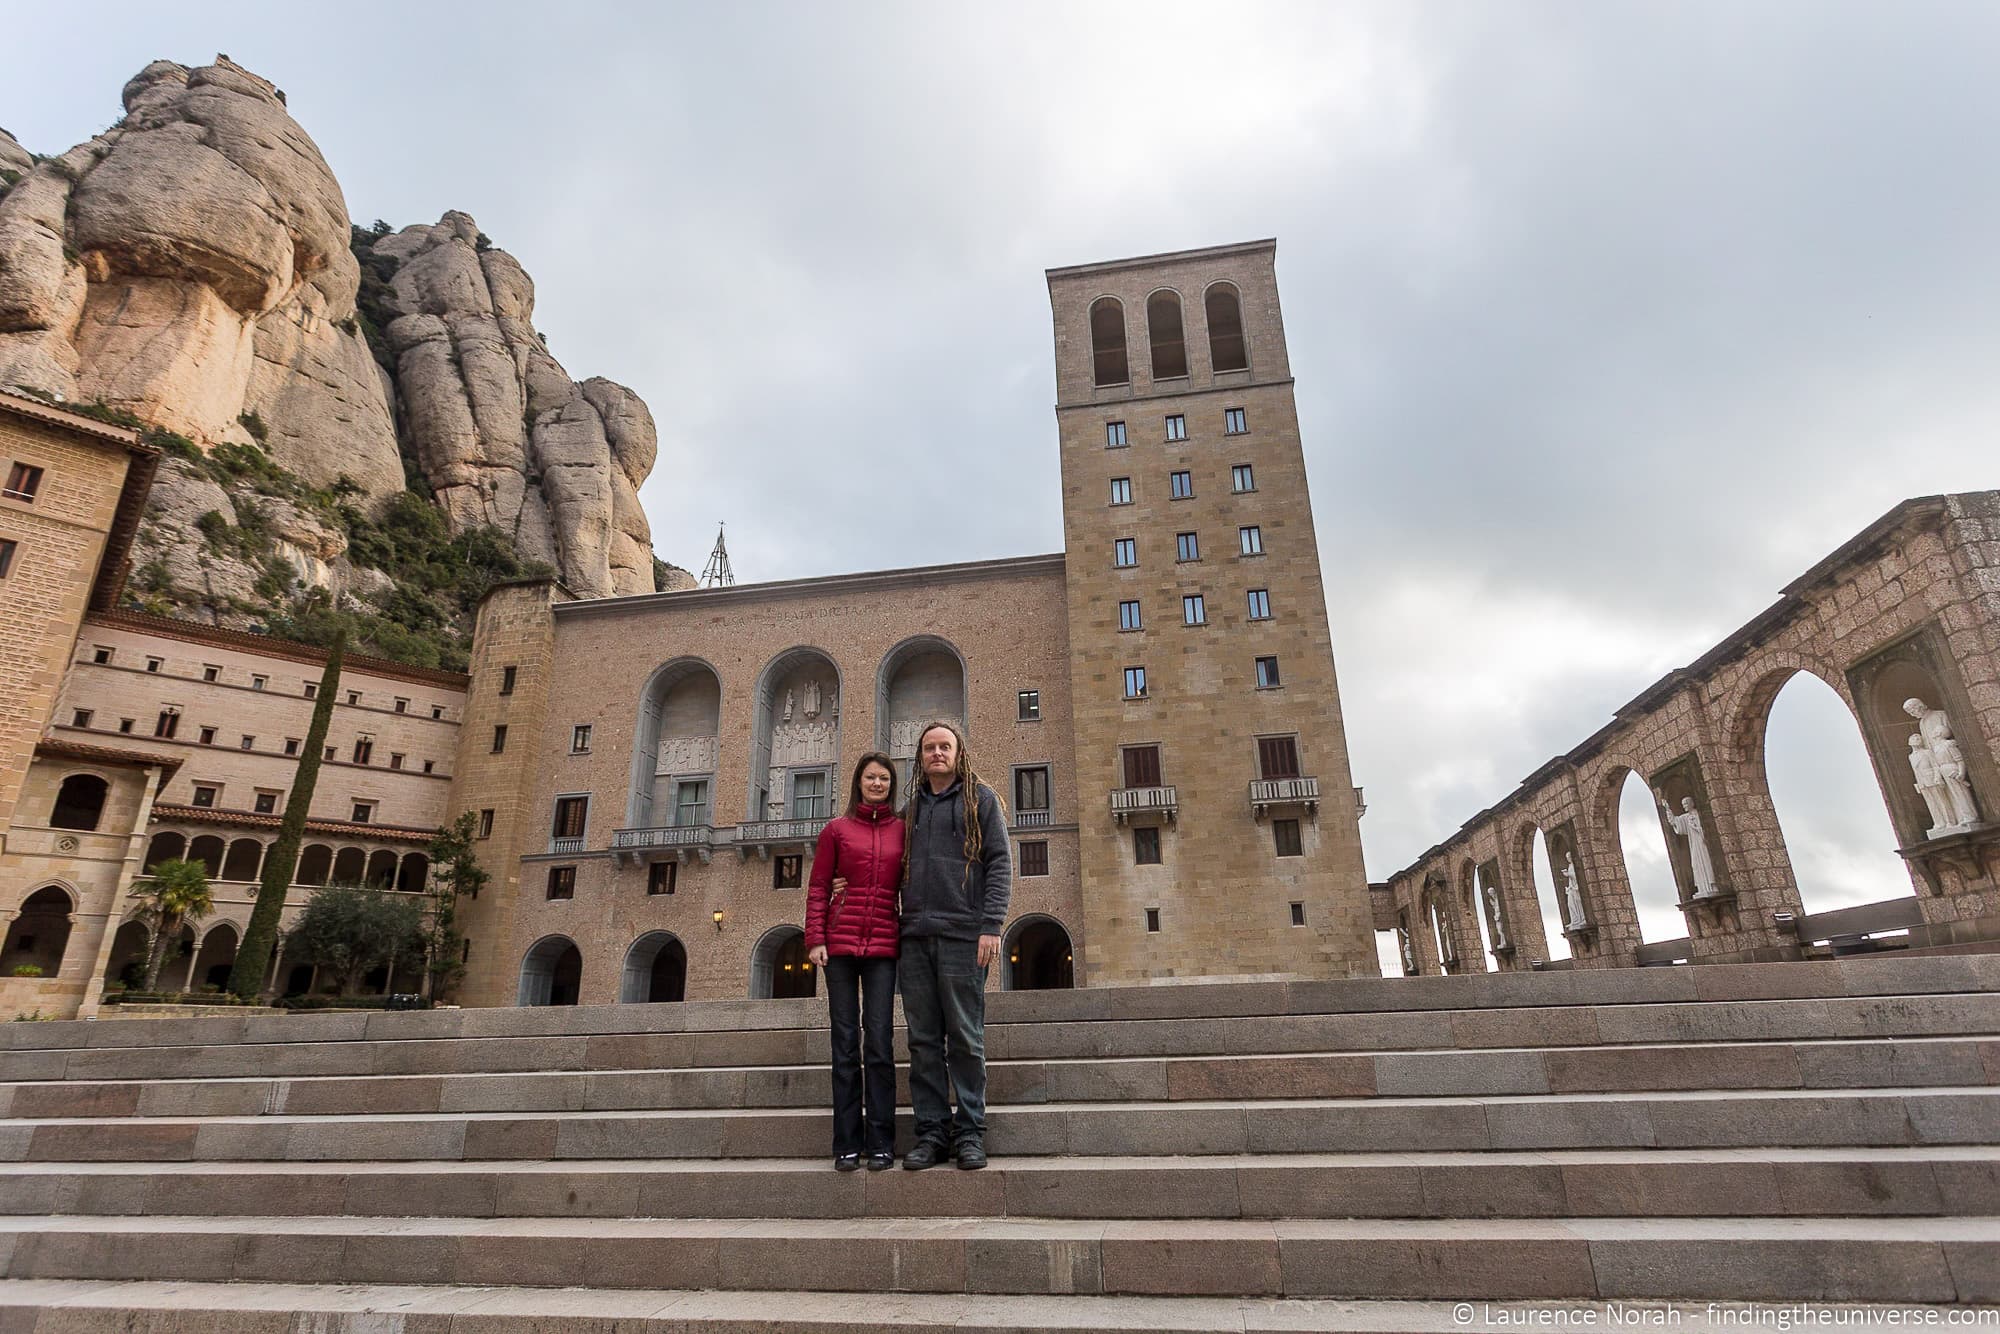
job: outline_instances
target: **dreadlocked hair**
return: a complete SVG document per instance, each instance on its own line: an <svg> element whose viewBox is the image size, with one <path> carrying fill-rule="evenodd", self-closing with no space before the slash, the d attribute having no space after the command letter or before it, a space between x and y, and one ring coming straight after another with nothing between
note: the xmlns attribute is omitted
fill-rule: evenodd
<svg viewBox="0 0 2000 1334"><path fill-rule="evenodd" d="M907 880L911 848L915 845L921 799L928 786L927 776L923 773L922 751L924 738L930 732L941 728L951 732L956 742L956 760L954 776L960 787L960 801L963 807L965 831L963 847L967 872L983 851L983 833L978 811L978 794L982 783L972 766L965 736L955 724L941 719L927 724L918 735L910 795L903 812L907 830L904 842L903 865L904 879ZM995 790L996 802L1000 802L1003 818L1005 813L1004 803Z"/></svg>

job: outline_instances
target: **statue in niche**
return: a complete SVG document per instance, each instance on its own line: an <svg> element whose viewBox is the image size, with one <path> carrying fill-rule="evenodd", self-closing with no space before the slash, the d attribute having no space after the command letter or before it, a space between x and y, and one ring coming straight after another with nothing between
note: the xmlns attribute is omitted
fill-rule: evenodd
<svg viewBox="0 0 2000 1334"><path fill-rule="evenodd" d="M1920 700L1913 698L1904 702L1904 711L1918 722L1919 736L1912 739L1912 766L1917 775L1920 793L1924 791L1924 771L1919 769L1916 754L1918 743L1927 751L1935 786L1943 789L1943 813L1950 817L1929 829L1927 836L1933 838L1966 830L1978 823L1979 815L1964 756L1952 735L1948 716L1942 709L1931 709ZM1932 803L1930 793L1924 794L1935 818L1940 812L1940 805Z"/></svg>
<svg viewBox="0 0 2000 1334"><path fill-rule="evenodd" d="M817 680L809 680L804 686L802 698L803 717L808 720L816 719L820 713L821 703L821 690Z"/></svg>
<svg viewBox="0 0 2000 1334"><path fill-rule="evenodd" d="M1911 734L1909 738L1910 753L1909 759L1916 781L1915 785L1927 806L1931 822L1926 837L1936 837L1953 823L1950 797L1939 775L1935 758L1921 734Z"/></svg>
<svg viewBox="0 0 2000 1334"><path fill-rule="evenodd" d="M782 717L783 722L788 723L792 722L794 711L794 692L788 688L785 695Z"/></svg>
<svg viewBox="0 0 2000 1334"><path fill-rule="evenodd" d="M1417 971L1411 936L1407 929L1399 926L1397 932L1401 956L1406 973L1413 973Z"/></svg>
<svg viewBox="0 0 2000 1334"><path fill-rule="evenodd" d="M1484 890L1488 902L1494 947L1499 950L1509 946L1505 935L1498 886L1488 885Z"/></svg>
<svg viewBox="0 0 2000 1334"><path fill-rule="evenodd" d="M1565 851L1563 874L1565 882L1565 906L1569 930L1578 930L1584 926L1584 907L1581 896L1578 876L1571 853Z"/></svg>
<svg viewBox="0 0 2000 1334"><path fill-rule="evenodd" d="M1661 790L1655 789L1656 798L1674 832L1687 840L1691 875L1695 885L1694 899L1708 899L1718 895L1720 891L1701 821L1692 797L1683 797L1681 815L1675 815Z"/></svg>

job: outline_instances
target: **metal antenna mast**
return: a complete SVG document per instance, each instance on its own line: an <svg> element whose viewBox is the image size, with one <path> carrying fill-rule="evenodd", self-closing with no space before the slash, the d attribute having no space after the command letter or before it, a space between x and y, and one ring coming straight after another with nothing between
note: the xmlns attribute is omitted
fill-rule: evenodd
<svg viewBox="0 0 2000 1334"><path fill-rule="evenodd" d="M736 581L730 564L723 533L723 525L719 524L716 542L700 579L701 586L706 588L734 586Z"/></svg>

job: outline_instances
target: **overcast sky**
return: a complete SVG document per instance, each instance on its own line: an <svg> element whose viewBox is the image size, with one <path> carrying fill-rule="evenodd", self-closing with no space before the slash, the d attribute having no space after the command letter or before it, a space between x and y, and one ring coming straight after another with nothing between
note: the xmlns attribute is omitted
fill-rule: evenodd
<svg viewBox="0 0 2000 1334"><path fill-rule="evenodd" d="M1985 3L1078 5L378 5L352 0L332 10L261 4L7 6L14 49L0 120L32 150L57 152L113 121L121 83L154 57L199 65L221 50L278 83L340 177L354 218L404 224L463 208L537 280L537 324L573 376L607 375L639 390L660 422L661 460L643 494L662 557L698 570L723 519L740 581L1053 551L1061 544L1046 267L1273 235L1303 428L1371 878L1384 878L1772 600L1783 584L1903 497L1996 484L2000 276L2000 7ZM1780 697L1772 780L1811 910L1909 891L1856 732L1830 694L1797 682ZM1639 822L1633 874L1666 895L1659 830ZM1647 935L1681 934L1670 908Z"/></svg>

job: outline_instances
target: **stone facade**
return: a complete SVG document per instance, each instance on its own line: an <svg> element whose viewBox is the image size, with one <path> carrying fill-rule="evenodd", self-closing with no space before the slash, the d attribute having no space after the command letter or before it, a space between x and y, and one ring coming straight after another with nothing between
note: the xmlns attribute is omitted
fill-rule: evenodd
<svg viewBox="0 0 2000 1334"><path fill-rule="evenodd" d="M2000 491L1906 500L1787 587L1779 601L1693 664L1669 674L1618 711L1613 721L1377 888L1377 926L1415 929L1408 943L1418 973L1481 971L1478 948L1440 949L1440 942L1478 942L1477 912L1492 913L1484 885L1497 884L1508 950L1495 955L1502 971L1549 959L1530 860L1537 829L1546 833L1560 896L1565 850L1573 856L1585 908L1583 929L1570 932L1576 968L1679 961L1716 962L1793 958L1877 931L1908 930L1911 947L1945 947L2000 938L2000 766ZM1806 914L1764 773L1766 719L1781 687L1797 672L1810 672L1836 691L1858 721L1916 896L1810 916ZM1714 864L1717 893L1698 898L1685 840L1667 831L1688 937L1643 944L1619 838L1618 805L1627 774L1636 772L1678 812L1692 799ZM1981 814L1973 828L1932 837L1930 816L1914 785L1908 741L1918 726L1901 708L1911 697L1948 714Z"/></svg>

